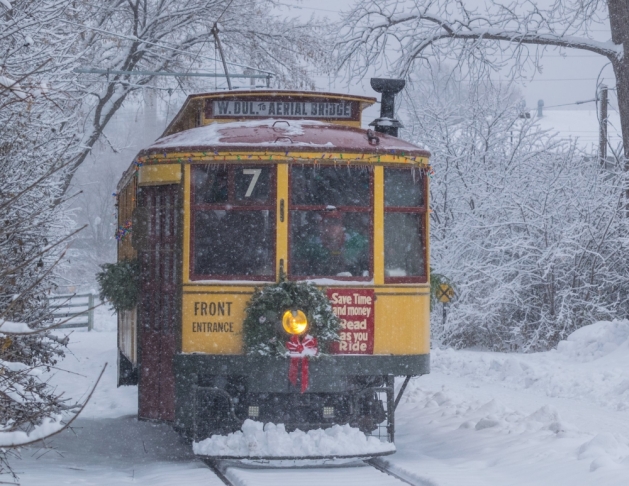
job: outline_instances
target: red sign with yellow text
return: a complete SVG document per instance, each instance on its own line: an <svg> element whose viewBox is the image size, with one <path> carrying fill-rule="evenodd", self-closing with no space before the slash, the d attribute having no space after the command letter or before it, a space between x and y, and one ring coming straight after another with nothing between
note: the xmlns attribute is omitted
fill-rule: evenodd
<svg viewBox="0 0 629 486"><path fill-rule="evenodd" d="M332 348L332 354L373 354L374 342L374 325L375 295L373 289L327 289L327 295L331 303L334 314L338 316L341 322L340 341L334 344Z"/></svg>

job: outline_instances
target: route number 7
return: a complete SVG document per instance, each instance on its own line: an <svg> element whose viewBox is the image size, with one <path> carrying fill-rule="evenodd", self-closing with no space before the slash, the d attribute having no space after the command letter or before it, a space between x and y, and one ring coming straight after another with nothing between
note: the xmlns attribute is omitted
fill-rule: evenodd
<svg viewBox="0 0 629 486"><path fill-rule="evenodd" d="M252 175L253 177L248 187L244 197L248 198L249 197L250 197L257 183L262 170L263 169L243 169L243 174L246 175Z"/></svg>

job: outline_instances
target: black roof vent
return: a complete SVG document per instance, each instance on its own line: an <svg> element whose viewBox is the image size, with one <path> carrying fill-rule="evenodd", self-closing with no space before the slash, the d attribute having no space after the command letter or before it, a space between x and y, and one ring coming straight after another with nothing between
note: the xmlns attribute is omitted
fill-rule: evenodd
<svg viewBox="0 0 629 486"><path fill-rule="evenodd" d="M373 89L377 92L382 94L381 99L381 110L380 117L369 124L370 126L374 126L376 131L378 132L397 137L399 128L404 126L395 118L395 95L401 91L405 85L405 80L397 79L371 78L370 82Z"/></svg>

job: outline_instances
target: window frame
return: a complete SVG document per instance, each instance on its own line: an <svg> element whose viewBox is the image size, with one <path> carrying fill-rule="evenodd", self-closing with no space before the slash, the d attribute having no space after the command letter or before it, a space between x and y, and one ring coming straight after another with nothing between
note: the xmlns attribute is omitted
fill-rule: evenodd
<svg viewBox="0 0 629 486"><path fill-rule="evenodd" d="M246 281L275 282L277 275L276 263L277 257L277 179L277 164L243 163L203 163L191 164L189 185L190 189L190 234L189 257L189 281ZM271 263L273 271L270 275L223 275L201 274L195 273L195 217L198 211L217 211L215 210L232 211L261 211L268 210L273 218L273 222L271 232L272 236ZM196 203L195 196L194 172L196 167L204 167L211 166L224 167L228 172L228 197L226 203ZM235 201L235 194L236 189L234 172L239 169L244 170L250 168L271 168L269 184L270 185L268 204L262 204L257 201Z"/></svg>
<svg viewBox="0 0 629 486"><path fill-rule="evenodd" d="M386 206L386 186L385 182L387 170L395 170L412 171L414 168L393 166L385 166L383 172L383 178L382 182L383 186L383 244L386 248L386 235L384 232L385 221L387 213L421 214L419 226L423 256L423 275L417 276L391 277L386 275L386 252L383 256L384 284L428 283L428 259L426 227L427 202L428 198L428 178L426 174L423 170L415 168L419 173L423 181L423 198L421 206Z"/></svg>
<svg viewBox="0 0 629 486"><path fill-rule="evenodd" d="M324 279L335 280L341 282L374 282L374 173L373 166L353 164L350 169L366 170L369 175L369 203L365 206L335 206L336 209L342 213L351 212L369 213L369 224L368 228L369 238L369 276L350 276L310 275L306 276L300 275L293 275L291 271L292 263L292 234L291 230L292 224L292 211L326 211L327 205L296 205L292 203L293 176L292 169L296 164L289 164L288 185L287 224L287 234L288 238L287 249L287 260L286 272L288 280L295 281ZM339 170L346 170L342 166L332 165L327 165L312 166L306 165L306 167L313 167L317 169L330 167Z"/></svg>

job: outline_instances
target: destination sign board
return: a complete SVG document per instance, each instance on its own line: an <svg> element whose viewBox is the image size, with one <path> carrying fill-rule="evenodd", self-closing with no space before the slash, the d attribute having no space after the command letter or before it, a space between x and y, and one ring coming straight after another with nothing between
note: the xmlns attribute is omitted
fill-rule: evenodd
<svg viewBox="0 0 629 486"><path fill-rule="evenodd" d="M272 117L291 118L327 119L352 119L357 110L353 101L340 101L336 102L328 101L299 101L249 100L245 99L239 100L213 100L211 106L211 113L209 117L214 118Z"/></svg>

